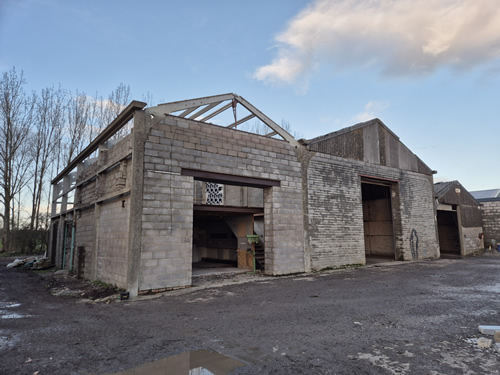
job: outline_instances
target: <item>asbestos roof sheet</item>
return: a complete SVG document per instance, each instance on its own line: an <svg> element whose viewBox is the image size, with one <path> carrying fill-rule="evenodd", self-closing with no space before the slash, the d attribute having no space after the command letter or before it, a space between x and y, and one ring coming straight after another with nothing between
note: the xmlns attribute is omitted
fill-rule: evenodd
<svg viewBox="0 0 500 375"><path fill-rule="evenodd" d="M474 198L478 200L487 199L500 198L500 189L490 189L488 190L473 191L469 192L474 196Z"/></svg>

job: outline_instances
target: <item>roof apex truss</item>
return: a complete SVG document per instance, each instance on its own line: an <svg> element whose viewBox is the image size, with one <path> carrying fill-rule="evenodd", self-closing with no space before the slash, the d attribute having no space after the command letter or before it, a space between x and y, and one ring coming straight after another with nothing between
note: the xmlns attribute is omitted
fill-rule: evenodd
<svg viewBox="0 0 500 375"><path fill-rule="evenodd" d="M155 107L146 108L145 111L154 116L163 116L183 111L175 116L207 123L208 120L231 108L235 109L238 103L243 107L251 114L237 120L235 113L235 121L226 127L230 128L234 128L256 117L271 130L262 136L271 137L277 135L295 146L299 146L299 142L280 126L269 118L244 98L232 93L218 95L173 102L160 104ZM198 118L203 115L206 115L200 119Z"/></svg>

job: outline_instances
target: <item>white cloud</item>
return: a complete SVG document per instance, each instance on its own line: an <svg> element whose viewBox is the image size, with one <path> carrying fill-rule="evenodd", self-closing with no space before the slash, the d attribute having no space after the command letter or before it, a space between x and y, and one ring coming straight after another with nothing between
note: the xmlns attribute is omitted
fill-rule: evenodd
<svg viewBox="0 0 500 375"><path fill-rule="evenodd" d="M317 0L291 20L286 30L274 38L278 42L276 56L270 64L257 68L253 78L268 82L292 83L303 82L318 64L329 64L336 68L357 66L361 67L376 66L383 75L418 75L430 73L443 66L461 69L474 67L500 58L500 8L496 0Z"/></svg>
<svg viewBox="0 0 500 375"><path fill-rule="evenodd" d="M389 107L389 103L381 101L369 101L365 106L362 112L354 116L353 120L357 122L364 122L370 120L374 118L380 117L380 113L384 110Z"/></svg>

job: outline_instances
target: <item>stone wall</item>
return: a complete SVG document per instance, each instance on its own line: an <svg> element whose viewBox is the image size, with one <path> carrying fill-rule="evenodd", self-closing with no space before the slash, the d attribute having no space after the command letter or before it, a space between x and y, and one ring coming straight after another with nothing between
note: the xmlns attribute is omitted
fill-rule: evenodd
<svg viewBox="0 0 500 375"><path fill-rule="evenodd" d="M307 172L308 182L308 244L311 255L311 265L313 269L365 263L365 256L361 186L361 174L396 181L391 188L394 221L395 229L396 252L401 260L423 259L439 256L437 241L434 209L432 176L353 160L349 160L317 152L310 161Z"/></svg>

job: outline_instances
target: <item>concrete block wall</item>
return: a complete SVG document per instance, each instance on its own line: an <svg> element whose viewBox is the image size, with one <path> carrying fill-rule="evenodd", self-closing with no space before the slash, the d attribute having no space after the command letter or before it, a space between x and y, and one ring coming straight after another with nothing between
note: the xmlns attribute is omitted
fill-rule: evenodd
<svg viewBox="0 0 500 375"><path fill-rule="evenodd" d="M321 269L327 267L335 267L351 264L365 264L365 257L361 187L361 174L386 179L399 180L396 193L393 189L393 194L399 194L400 207L396 210L399 215L398 220L401 224L400 235L395 237L396 248L402 259L406 260L430 258L439 256L436 232L433 196L433 185L431 176L378 165L345 159L317 152L311 159L307 170L308 182L308 243L312 269Z"/></svg>
<svg viewBox="0 0 500 375"><path fill-rule="evenodd" d="M127 187L130 186L129 179L127 176L130 176L132 163L126 160L106 171L106 173L100 174L99 177L98 188L100 197L105 196L116 191L118 191ZM123 186L119 184L120 181L123 185Z"/></svg>
<svg viewBox="0 0 500 375"><path fill-rule="evenodd" d="M415 260L420 259L435 258L440 256L437 234L437 229L436 216L434 204L434 189L432 176L411 172L399 171L398 178L393 170L394 175L399 181L402 228L402 238L399 245L402 249L403 260Z"/></svg>
<svg viewBox="0 0 500 375"><path fill-rule="evenodd" d="M129 219L130 197L121 197L121 198L100 204L98 222L96 254L96 279L123 288L127 287L128 248L129 230Z"/></svg>
<svg viewBox="0 0 500 375"><path fill-rule="evenodd" d="M462 239L464 251L464 255L472 254L484 248L483 240L479 236L483 231L483 227L478 227L468 228L462 227L463 240Z"/></svg>
<svg viewBox="0 0 500 375"><path fill-rule="evenodd" d="M184 277L176 276L170 281L168 274L173 272L175 263L165 260L161 264L154 259L175 259L167 253L173 252L177 255L182 255L187 262L186 268L191 269L192 227L192 206L194 190L194 182L192 178L180 176L182 168L233 175L281 181L281 187L271 189L265 193L265 215L275 216L272 226L270 220L266 220L266 249L269 260L268 274L280 274L304 271L304 252L301 177L301 168L293 146L284 141L217 126L169 116L159 122L146 116L146 126L149 130L144 152L144 203L162 205L157 209L166 209L165 214L170 217L169 206L173 204L182 218L185 228L179 228L180 232L173 235L180 240L174 248L169 243L170 234L166 233L164 239L155 245L154 251L148 252L147 239L154 232L145 232L142 237L143 241L141 260L141 283L140 290L174 286L173 280L187 282L191 275L186 269ZM152 206L148 212L144 207L143 230L164 230L165 226L150 223L158 217ZM178 189L172 201L171 195L158 196L151 190L157 183L149 183L160 178L164 187ZM167 274L162 282L154 275ZM274 238L271 246L267 241L267 236ZM171 186L172 182L181 186Z"/></svg>
<svg viewBox="0 0 500 375"><path fill-rule="evenodd" d="M131 145L132 135L130 134L119 140L115 145L109 146L106 161L106 165L111 165L115 164L128 155L132 152L132 143Z"/></svg>
<svg viewBox="0 0 500 375"><path fill-rule="evenodd" d="M179 175L150 171L144 171L144 188L143 201L141 251L139 286L139 290L149 290L180 287L191 285L192 236L193 226L193 199L194 187L193 178Z"/></svg>
<svg viewBox="0 0 500 375"><path fill-rule="evenodd" d="M318 153L311 159L308 170L308 204L309 208L308 229L308 239L311 257L311 269L320 270L324 268L353 264L365 264L363 226L363 217L360 179L354 163L348 160Z"/></svg>
<svg viewBox="0 0 500 375"><path fill-rule="evenodd" d="M492 245L492 239L496 239L496 244L500 244L500 200L495 200L493 201L485 202L481 202L483 217L484 243L485 247L487 248Z"/></svg>
<svg viewBox="0 0 500 375"><path fill-rule="evenodd" d="M302 194L298 192L295 188L285 187L271 187L264 190L264 215L266 250L265 255L266 273L270 273L274 275L282 275L286 274L304 272L306 269L305 263L303 217L303 205Z"/></svg>
<svg viewBox="0 0 500 375"><path fill-rule="evenodd" d="M96 230L94 210L94 206L80 211L77 217L77 221L75 245L76 249L80 247L84 248L83 260L77 256L75 258L75 268L77 271L80 267L83 271L83 275L79 275L86 279L91 279L92 275L92 263L94 251ZM84 264L79 264L81 260Z"/></svg>
<svg viewBox="0 0 500 375"><path fill-rule="evenodd" d="M84 207L88 205L95 203L97 198L96 187L96 183L95 179L77 187L75 197L76 201L75 208Z"/></svg>

